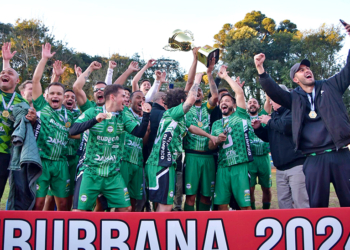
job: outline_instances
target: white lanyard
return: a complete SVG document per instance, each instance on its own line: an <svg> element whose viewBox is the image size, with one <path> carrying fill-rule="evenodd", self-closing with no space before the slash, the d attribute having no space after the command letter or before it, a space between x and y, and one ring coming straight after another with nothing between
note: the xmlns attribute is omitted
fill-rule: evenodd
<svg viewBox="0 0 350 250"><path fill-rule="evenodd" d="M309 102L310 102L310 107L311 111L315 111L315 100L314 102L315 98L315 86L312 92L312 96L311 98L309 94L307 94Z"/></svg>
<svg viewBox="0 0 350 250"><path fill-rule="evenodd" d="M65 112L65 116L63 118L63 115L59 113L59 115L63 120L66 124L68 121L67 112L66 108L62 106L62 108L63 108Z"/></svg>
<svg viewBox="0 0 350 250"><path fill-rule="evenodd" d="M1 93L3 108L4 106L4 110L8 110L12 103L15 97L16 93L14 92L11 98L9 103L8 104L7 106L4 98L2 94Z"/></svg>

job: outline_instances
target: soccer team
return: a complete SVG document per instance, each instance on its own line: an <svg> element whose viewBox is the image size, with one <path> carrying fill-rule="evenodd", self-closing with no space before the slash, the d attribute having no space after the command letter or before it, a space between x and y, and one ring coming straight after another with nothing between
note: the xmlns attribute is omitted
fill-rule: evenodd
<svg viewBox="0 0 350 250"><path fill-rule="evenodd" d="M203 74L196 73L198 48L193 49L193 59L185 89L176 88L161 92L161 86L166 83L165 72L156 71L153 86L148 79L141 79L145 71L156 63L152 58L140 71L137 62L132 62L124 73L112 84L113 70L118 64L110 62L105 81L97 82L93 87L94 101L89 101L83 87L93 71L101 69L102 65L95 60L83 73L81 67L75 67L77 79L70 90L58 82L65 69L60 61L54 62L51 82L43 93L41 82L47 61L55 55L48 43L42 46L42 57L34 73L33 78L22 83L19 88L21 95L14 91L19 82L19 74L9 66L13 55L10 43L4 43L2 50L4 65L0 75L1 110L0 141L0 191L2 196L9 173L8 167L11 161L11 138L18 113L13 112L14 105L24 103L27 107L24 122L32 125L43 171L36 181L36 194L33 210L83 211L143 211L151 200L155 212L171 211L181 203L182 193L186 195L183 210L188 211L200 211L238 209L255 209L254 187L259 183L263 192L263 209L269 209L271 201L271 177L270 150L277 170L276 177L279 208L328 207L329 185L333 183L341 206L350 206L350 152L347 146L350 142L350 126L349 117L341 97L350 84L350 56L341 72L326 80L315 81L310 67L311 63L305 59L291 67L290 79L300 86L290 91L284 86L278 86L266 72L263 66L265 54L257 54L254 59L262 87L267 94L263 110L255 98L246 100L242 83L238 76L234 81L228 74L226 66L221 66L215 80L212 74L216 63L213 59L207 69L210 92L208 99L204 100L203 90L199 87ZM133 72L137 72L132 82L132 90L123 86ZM229 84L231 90L217 88L222 78ZM346 28L350 36L350 24ZM183 185L175 185L182 180Z"/></svg>

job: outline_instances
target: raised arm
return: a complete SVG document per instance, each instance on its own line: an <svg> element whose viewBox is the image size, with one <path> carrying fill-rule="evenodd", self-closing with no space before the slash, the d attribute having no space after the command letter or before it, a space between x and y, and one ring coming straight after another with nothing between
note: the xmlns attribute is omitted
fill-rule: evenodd
<svg viewBox="0 0 350 250"><path fill-rule="evenodd" d="M7 42L3 44L2 49L3 65L3 69L10 68L11 68L10 63L10 61L16 53L18 51L13 51L15 52L11 53L11 42Z"/></svg>
<svg viewBox="0 0 350 250"><path fill-rule="evenodd" d="M213 58L210 63L209 67L207 69L207 73L209 81L209 84L211 96L208 101L209 101L210 106L215 107L217 103L218 99L218 91L217 86L212 75L212 71L214 70L215 62L215 58Z"/></svg>
<svg viewBox="0 0 350 250"><path fill-rule="evenodd" d="M105 77L105 82L107 85L111 85L112 83L113 72L115 67L117 66L117 63L114 61L109 61L109 68L107 70L106 79Z"/></svg>
<svg viewBox="0 0 350 250"><path fill-rule="evenodd" d="M138 62L134 61L132 62L131 62L127 70L120 76L117 79L114 83L115 84L123 85L127 80L128 77L134 72L135 72L139 71L139 67Z"/></svg>
<svg viewBox="0 0 350 250"><path fill-rule="evenodd" d="M42 57L37 66L34 73L32 81L32 96L33 100L35 100L40 96L42 95L42 87L40 81L42 77L45 68L46 62L47 64L48 59L54 56L55 52L51 53L51 45L48 43L44 44L46 45L42 45Z"/></svg>
<svg viewBox="0 0 350 250"><path fill-rule="evenodd" d="M187 91L189 91L191 88L194 82L194 77L195 79L197 65L198 57L198 51L200 48L201 47L196 47L192 50L193 54L193 61L190 69L188 75L188 79L184 90Z"/></svg>
<svg viewBox="0 0 350 250"><path fill-rule="evenodd" d="M132 92L139 90L139 86L138 83L139 81L142 77L145 71L149 68L155 65L156 64L156 60L152 59L150 59L147 63L135 76L132 81Z"/></svg>
<svg viewBox="0 0 350 250"><path fill-rule="evenodd" d="M64 72L66 69L66 67L63 67L62 69L62 61L56 60L53 65L53 73L51 79L51 83L55 82L59 82L60 77Z"/></svg>
<svg viewBox="0 0 350 250"><path fill-rule="evenodd" d="M235 82L232 78L228 76L227 71L227 66L224 65L220 67L219 73L218 73L221 79L225 79L228 83L232 89L235 93L236 102L237 106L243 109L246 109L246 104L243 90L240 84L240 80L239 77L237 77Z"/></svg>
<svg viewBox="0 0 350 250"><path fill-rule="evenodd" d="M271 112L272 106L270 100L271 100L269 96L265 93L265 97L266 99L264 104L264 108L265 112L267 112L269 115Z"/></svg>
<svg viewBox="0 0 350 250"><path fill-rule="evenodd" d="M189 111L189 110L194 104L196 100L201 79L203 74L202 73L198 73L195 78L195 79L194 83L189 91L186 99L183 105L183 110L185 114Z"/></svg>
<svg viewBox="0 0 350 250"><path fill-rule="evenodd" d="M161 83L162 73L160 70L157 70L155 71L156 79L151 87L147 93L145 97L145 101L148 102L152 102L153 100L154 95L159 91Z"/></svg>
<svg viewBox="0 0 350 250"><path fill-rule="evenodd" d="M81 106L85 104L87 100L87 99L85 92L83 90L83 86L85 85L86 81L89 77L92 72L101 68L102 66L99 62L95 61L90 64L90 65L77 79L75 83L73 85L73 90L75 94L78 105L79 106Z"/></svg>
<svg viewBox="0 0 350 250"><path fill-rule="evenodd" d="M260 83L263 89L268 96L275 102L287 108L287 109L291 109L292 104L292 100L291 93L288 92L279 87L279 86L265 71L263 65L264 60L265 62L265 55L261 53L259 54L254 56L254 60L260 79Z"/></svg>

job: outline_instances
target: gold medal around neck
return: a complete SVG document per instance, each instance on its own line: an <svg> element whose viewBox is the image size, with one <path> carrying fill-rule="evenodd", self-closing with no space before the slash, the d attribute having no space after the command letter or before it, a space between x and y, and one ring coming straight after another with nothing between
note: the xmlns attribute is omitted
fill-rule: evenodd
<svg viewBox="0 0 350 250"><path fill-rule="evenodd" d="M315 119L317 117L317 113L314 111L310 111L309 116L310 118Z"/></svg>
<svg viewBox="0 0 350 250"><path fill-rule="evenodd" d="M199 128L200 127L204 126L203 125L203 124L200 120L198 123Z"/></svg>
<svg viewBox="0 0 350 250"><path fill-rule="evenodd" d="M106 115L106 119L108 119L108 120L112 118L112 114L108 112L107 114L106 112L107 117Z"/></svg>
<svg viewBox="0 0 350 250"><path fill-rule="evenodd" d="M65 125L66 128L68 128L72 125L71 124L70 122L66 122Z"/></svg>
<svg viewBox="0 0 350 250"><path fill-rule="evenodd" d="M4 110L2 113L2 116L6 118L9 117L10 114L9 114L8 110Z"/></svg>

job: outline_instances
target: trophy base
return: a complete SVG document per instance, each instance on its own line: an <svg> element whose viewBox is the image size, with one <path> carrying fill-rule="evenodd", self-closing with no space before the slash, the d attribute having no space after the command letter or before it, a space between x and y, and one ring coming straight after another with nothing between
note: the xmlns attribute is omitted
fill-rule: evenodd
<svg viewBox="0 0 350 250"><path fill-rule="evenodd" d="M210 62L213 59L211 58L215 58L215 64L217 63L219 59L220 51L218 48L214 48L208 45L205 46L200 48L198 52L198 61L202 63L207 67L208 67Z"/></svg>

